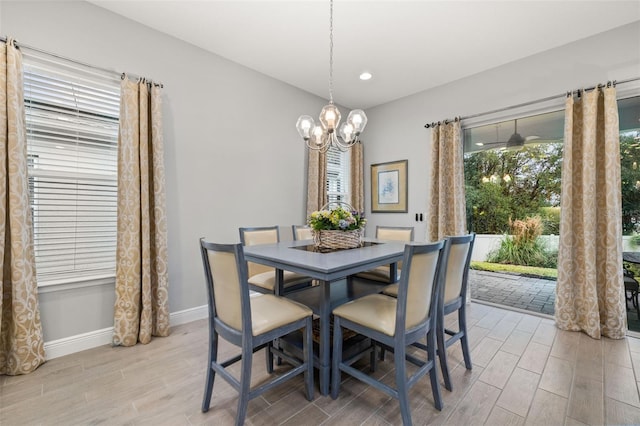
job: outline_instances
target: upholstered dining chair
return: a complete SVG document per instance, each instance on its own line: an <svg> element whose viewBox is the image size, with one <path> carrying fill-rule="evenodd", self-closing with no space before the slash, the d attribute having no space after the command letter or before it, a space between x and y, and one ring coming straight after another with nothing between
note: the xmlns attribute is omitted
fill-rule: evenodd
<svg viewBox="0 0 640 426"><path fill-rule="evenodd" d="M274 293L276 285L276 270L272 267L267 266L251 262L248 262L249 282L251 289L263 293ZM240 240L243 246L249 246L259 244L267 244L279 242L279 230L278 226L268 226L266 227L243 227L239 228ZM310 286L312 282L311 278L300 274L289 271L283 271L284 294Z"/></svg>
<svg viewBox="0 0 640 426"><path fill-rule="evenodd" d="M414 240L414 227L409 227L377 226L376 231L375 238L381 240L401 241L410 242ZM391 279L391 265L380 266L374 269L356 274L357 277L375 281L387 283L396 282L401 273L402 266L402 262L397 262L397 271L395 279Z"/></svg>
<svg viewBox="0 0 640 426"><path fill-rule="evenodd" d="M403 425L411 425L408 391L420 378L429 373L434 403L438 410L442 410L442 401L437 374L436 361L436 333L438 298L442 281L440 272L446 268L447 248L444 241L434 243L417 245L406 245L403 260L404 270L399 281L399 289L397 298L379 294L372 294L341 305L333 310L334 326L331 395L334 399L338 397L342 371L374 387L399 400ZM395 388L381 382L353 367L354 358L342 360L342 328L349 329L372 339L375 343L392 348L394 353L395 375ZM407 353L407 346L427 336L427 351L426 362ZM411 376L407 377L406 361L412 362L419 367Z"/></svg>
<svg viewBox="0 0 640 426"><path fill-rule="evenodd" d="M305 306L278 296L267 294L250 297L247 279L247 267L241 244L214 244L201 239L200 245L207 289L209 317L209 351L205 389L202 405L202 413L209 410L215 377L217 373L239 392L239 398L235 425L243 425L249 401L270 389L300 374L304 374L307 400L312 401L314 396L313 371L312 311ZM251 374L253 353L264 347L269 353L274 352L292 364L293 368L278 377L251 389ZM303 330L303 359L299 360L283 353L271 345L273 340L299 330ZM218 336L241 348L241 354L224 361L218 361ZM226 368L239 361L241 362L240 381L228 372Z"/></svg>
<svg viewBox="0 0 640 426"><path fill-rule="evenodd" d="M437 334L439 359L446 389L451 392L452 388L447 361L447 348L459 340L461 344L465 366L468 370L472 369L468 337L466 316L468 279L469 267L475 239L475 232L467 235L447 237L447 241L450 247L446 270L445 269L443 290L440 295ZM453 312L458 312L458 332L447 329L444 324L444 318Z"/></svg>
<svg viewBox="0 0 640 426"><path fill-rule="evenodd" d="M294 241L301 240L313 240L312 228L306 225L292 225L292 232Z"/></svg>

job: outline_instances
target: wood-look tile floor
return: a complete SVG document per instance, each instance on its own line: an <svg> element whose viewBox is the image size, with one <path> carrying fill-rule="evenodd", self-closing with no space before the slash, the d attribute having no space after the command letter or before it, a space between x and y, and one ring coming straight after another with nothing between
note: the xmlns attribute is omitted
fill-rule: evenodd
<svg viewBox="0 0 640 426"><path fill-rule="evenodd" d="M552 320L472 303L468 314L473 370L464 369L459 343L449 349L454 389L451 393L442 388L444 407L441 412L434 408L428 376L422 379L410 392L413 424L490 425L526 425L640 424L640 339L594 340L581 333L559 331ZM204 414L200 411L207 356L207 321L201 320L173 328L171 337L154 339L150 344L126 348L105 346L48 361L29 376L0 376L0 425L80 425L95 424L118 425L232 425L236 414L237 394L225 381L216 379L210 411ZM337 401L317 394L313 402L306 401L300 377L250 402L246 425L401 425L398 403L381 392L346 376ZM394 382L393 366L388 355L375 374L387 383ZM255 356L253 376L255 384L266 379L264 353ZM237 352L230 344L222 344L223 356Z"/></svg>

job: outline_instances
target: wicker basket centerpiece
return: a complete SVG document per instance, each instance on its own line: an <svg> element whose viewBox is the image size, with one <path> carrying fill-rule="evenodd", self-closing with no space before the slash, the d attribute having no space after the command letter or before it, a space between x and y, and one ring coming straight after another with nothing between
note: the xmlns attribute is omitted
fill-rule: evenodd
<svg viewBox="0 0 640 426"><path fill-rule="evenodd" d="M313 212L309 217L308 222L312 230L315 246L322 249L348 249L361 246L366 220L362 214L356 211L349 205L345 203L334 203L336 206L330 208L328 203L321 210Z"/></svg>

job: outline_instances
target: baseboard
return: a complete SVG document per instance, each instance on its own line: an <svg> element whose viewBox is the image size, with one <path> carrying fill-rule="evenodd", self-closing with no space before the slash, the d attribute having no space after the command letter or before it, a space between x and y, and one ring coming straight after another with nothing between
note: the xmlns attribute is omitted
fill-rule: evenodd
<svg viewBox="0 0 640 426"><path fill-rule="evenodd" d="M202 319L208 318L208 305L202 305L200 306L176 312L170 314L170 323L172 326L179 325Z"/></svg>
<svg viewBox="0 0 640 426"><path fill-rule="evenodd" d="M48 360L71 354L96 347L111 344L113 332L113 327L102 329L54 340L44 343L46 358ZM170 314L170 325L174 326L194 321L208 317L208 309L207 305L197 307L175 312Z"/></svg>

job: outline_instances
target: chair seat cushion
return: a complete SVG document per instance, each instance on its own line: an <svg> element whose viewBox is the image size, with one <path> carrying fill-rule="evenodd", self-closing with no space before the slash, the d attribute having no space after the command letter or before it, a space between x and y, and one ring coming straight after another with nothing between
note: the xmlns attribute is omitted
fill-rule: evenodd
<svg viewBox="0 0 640 426"><path fill-rule="evenodd" d="M397 299L381 294L372 294L347 303L336 308L333 311L334 316L338 316L393 337L395 332L396 311Z"/></svg>
<svg viewBox="0 0 640 426"><path fill-rule="evenodd" d="M268 294L263 295L251 298L252 332L252 336L257 336L298 320L312 315L311 309L299 303L280 297Z"/></svg>
<svg viewBox="0 0 640 426"><path fill-rule="evenodd" d="M399 285L397 284L392 284L383 288L382 293L389 296L396 297L397 299Z"/></svg>
<svg viewBox="0 0 640 426"><path fill-rule="evenodd" d="M384 266L380 266L373 269L369 270L356 274L357 277L372 280L388 283L390 282L390 268L388 264ZM400 279L401 270L397 268L397 278L394 282Z"/></svg>
<svg viewBox="0 0 640 426"><path fill-rule="evenodd" d="M248 278L248 282L253 285L273 291L275 287L276 280L275 275L275 270L260 273L252 276ZM289 271L283 271L284 283L285 287L301 284L306 282L310 282L313 278Z"/></svg>

